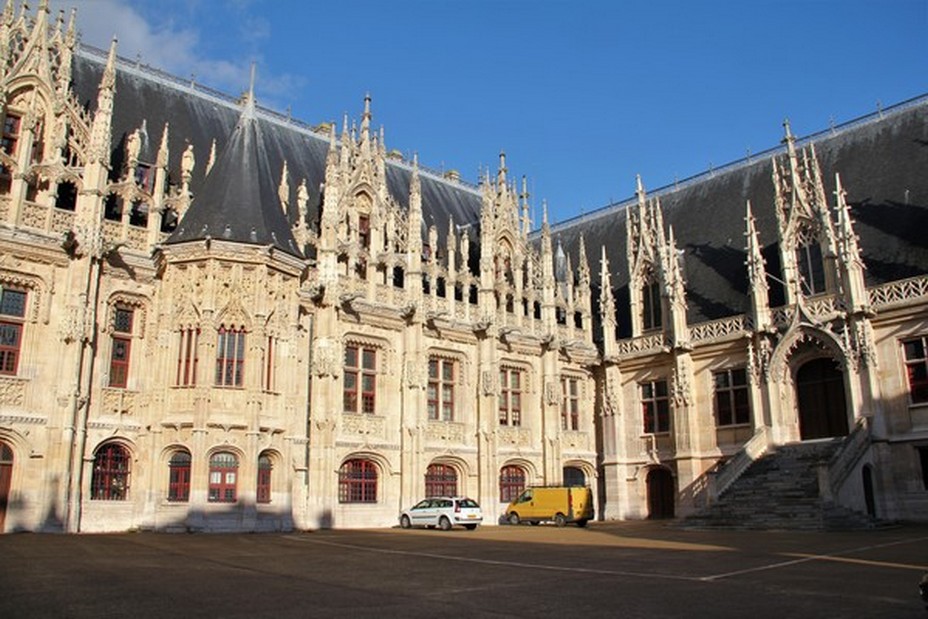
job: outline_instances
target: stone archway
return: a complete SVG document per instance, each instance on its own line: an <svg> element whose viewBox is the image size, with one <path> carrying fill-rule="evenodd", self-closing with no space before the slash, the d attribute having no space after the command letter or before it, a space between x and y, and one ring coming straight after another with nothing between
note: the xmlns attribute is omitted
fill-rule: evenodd
<svg viewBox="0 0 928 619"><path fill-rule="evenodd" d="M646 480L649 519L665 519L674 517L674 509L675 487L673 476L668 469L661 467L656 467L649 470Z"/></svg>
<svg viewBox="0 0 928 619"><path fill-rule="evenodd" d="M849 430L844 379L842 372L837 368L833 358L819 357L806 362L797 369L795 382L797 407L801 440L810 440L848 435Z"/></svg>

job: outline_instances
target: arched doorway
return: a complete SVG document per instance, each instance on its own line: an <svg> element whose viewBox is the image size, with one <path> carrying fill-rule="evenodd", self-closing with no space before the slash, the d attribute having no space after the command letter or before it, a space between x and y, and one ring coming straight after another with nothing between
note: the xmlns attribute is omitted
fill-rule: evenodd
<svg viewBox="0 0 928 619"><path fill-rule="evenodd" d="M845 396L844 377L831 358L818 358L807 362L799 368L796 377L796 387L800 432L801 440L808 440L848 435L847 410Z"/></svg>
<svg viewBox="0 0 928 619"><path fill-rule="evenodd" d="M585 475L582 469L574 466L565 466L563 469L563 484L566 486L587 486L586 475Z"/></svg>
<svg viewBox="0 0 928 619"><path fill-rule="evenodd" d="M673 476L667 468L654 468L649 471L646 479L648 496L648 519L662 519L674 517L674 502L675 492Z"/></svg>
<svg viewBox="0 0 928 619"><path fill-rule="evenodd" d="M6 444L0 441L0 533L5 532L5 520L11 483L13 463L13 454L12 449Z"/></svg>

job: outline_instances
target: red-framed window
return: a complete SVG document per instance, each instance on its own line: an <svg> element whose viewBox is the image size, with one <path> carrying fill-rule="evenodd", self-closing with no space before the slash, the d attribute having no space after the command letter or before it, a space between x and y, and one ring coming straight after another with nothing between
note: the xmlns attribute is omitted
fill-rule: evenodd
<svg viewBox="0 0 928 619"><path fill-rule="evenodd" d="M7 375L16 375L21 354L23 326L25 314L27 295L25 291L4 288L0 288L0 374Z"/></svg>
<svg viewBox="0 0 928 619"><path fill-rule="evenodd" d="M427 469L425 476L425 497L448 496L454 497L458 495L457 488L458 477L456 469L449 465L445 464L431 464Z"/></svg>
<svg viewBox="0 0 928 619"><path fill-rule="evenodd" d="M111 340L111 353L109 377L109 387L126 388L128 380L134 313L133 309L117 307L114 312L113 333Z"/></svg>
<svg viewBox="0 0 928 619"><path fill-rule="evenodd" d="M189 452L185 450L177 450L171 457L169 464L168 502L187 502L189 499L191 472L191 464L192 460Z"/></svg>
<svg viewBox="0 0 928 619"><path fill-rule="evenodd" d="M499 484L500 498L500 503L507 503L512 501L520 495L525 488L526 482L526 476L523 468L516 465L509 465L502 468L500 472Z"/></svg>
<svg viewBox="0 0 928 619"><path fill-rule="evenodd" d="M97 449L94 456L91 484L91 500L123 501L127 499L129 486L130 464L130 458L128 450L124 446L117 443L106 443Z"/></svg>
<svg viewBox="0 0 928 619"><path fill-rule="evenodd" d="M236 455L229 452L217 452L210 458L209 467L208 501L222 503L234 503L237 499L237 474L239 463Z"/></svg>
<svg viewBox="0 0 928 619"><path fill-rule="evenodd" d="M644 433L651 434L665 433L670 431L670 413L668 387L666 379L646 382L640 384L641 397L643 416Z"/></svg>
<svg viewBox="0 0 928 619"><path fill-rule="evenodd" d="M662 326L662 308L660 286L658 282L651 282L646 284L642 288L642 326L643 330L657 329Z"/></svg>
<svg viewBox="0 0 928 619"><path fill-rule="evenodd" d="M375 412L376 380L376 352L374 348L355 345L348 345L345 349L345 358L343 396L344 412L372 414Z"/></svg>
<svg viewBox="0 0 928 619"><path fill-rule="evenodd" d="M272 459L267 453L262 453L258 459L258 466L256 492L256 503L271 503L271 487L273 463Z"/></svg>
<svg viewBox="0 0 928 619"><path fill-rule="evenodd" d="M721 427L750 424L751 413L747 373L745 368L721 370L713 374L715 397L717 426Z"/></svg>
<svg viewBox="0 0 928 619"><path fill-rule="evenodd" d="M219 328L217 347L215 385L222 387L242 387L244 374L245 339L246 333L244 329L227 328L224 326Z"/></svg>
<svg viewBox="0 0 928 619"><path fill-rule="evenodd" d="M911 403L916 404L928 402L928 353L928 335L903 341L903 348Z"/></svg>
<svg viewBox="0 0 928 619"><path fill-rule="evenodd" d="M430 358L428 366L428 376L427 401L428 418L431 420L454 421L454 391L456 375L454 360L441 358Z"/></svg>
<svg viewBox="0 0 928 619"><path fill-rule="evenodd" d="M177 365L176 385L181 387L196 386L196 379L198 360L198 343L200 332L200 328L186 328L179 331L179 343Z"/></svg>
<svg viewBox="0 0 928 619"><path fill-rule="evenodd" d="M577 378L569 377L561 379L562 392L561 407L561 419L562 429L575 431L579 430L579 410L580 406L579 389L579 382Z"/></svg>
<svg viewBox="0 0 928 619"><path fill-rule="evenodd" d="M521 426L522 396L522 371L518 369L503 367L499 373L500 384L499 403L499 425Z"/></svg>
<svg viewBox="0 0 928 619"><path fill-rule="evenodd" d="M346 461L339 469L339 503L377 503L378 475L377 467L372 461L364 459L353 459Z"/></svg>

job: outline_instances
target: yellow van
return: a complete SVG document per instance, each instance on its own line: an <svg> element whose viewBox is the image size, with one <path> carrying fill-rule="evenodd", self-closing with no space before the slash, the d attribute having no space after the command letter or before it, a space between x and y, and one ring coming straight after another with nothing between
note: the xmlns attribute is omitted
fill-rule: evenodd
<svg viewBox="0 0 928 619"><path fill-rule="evenodd" d="M571 522L583 528L594 515L592 494L590 488L581 486L529 487L514 501L507 506L505 513L506 520L514 525L524 522L535 524L544 521L552 521L559 527Z"/></svg>

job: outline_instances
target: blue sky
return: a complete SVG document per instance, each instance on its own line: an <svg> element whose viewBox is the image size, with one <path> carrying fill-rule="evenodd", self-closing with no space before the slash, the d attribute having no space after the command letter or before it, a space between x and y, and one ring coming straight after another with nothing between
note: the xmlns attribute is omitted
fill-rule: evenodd
<svg viewBox="0 0 928 619"><path fill-rule="evenodd" d="M119 38L119 53L235 95L247 88L250 63L256 61L258 102L310 123L359 117L366 92L373 97L374 124L385 128L387 147L418 157L430 169L458 169L465 180L476 181L481 170L496 170L499 152L505 150L511 178L526 175L536 212L546 200L551 221L560 222L632 195L637 173L653 189L778 145L787 116L797 136L809 134L928 92L928 0L755 0L751 1L435 0L352 1L212 0L53 0L53 9L78 7L78 24L85 42L105 48L114 34Z"/></svg>

